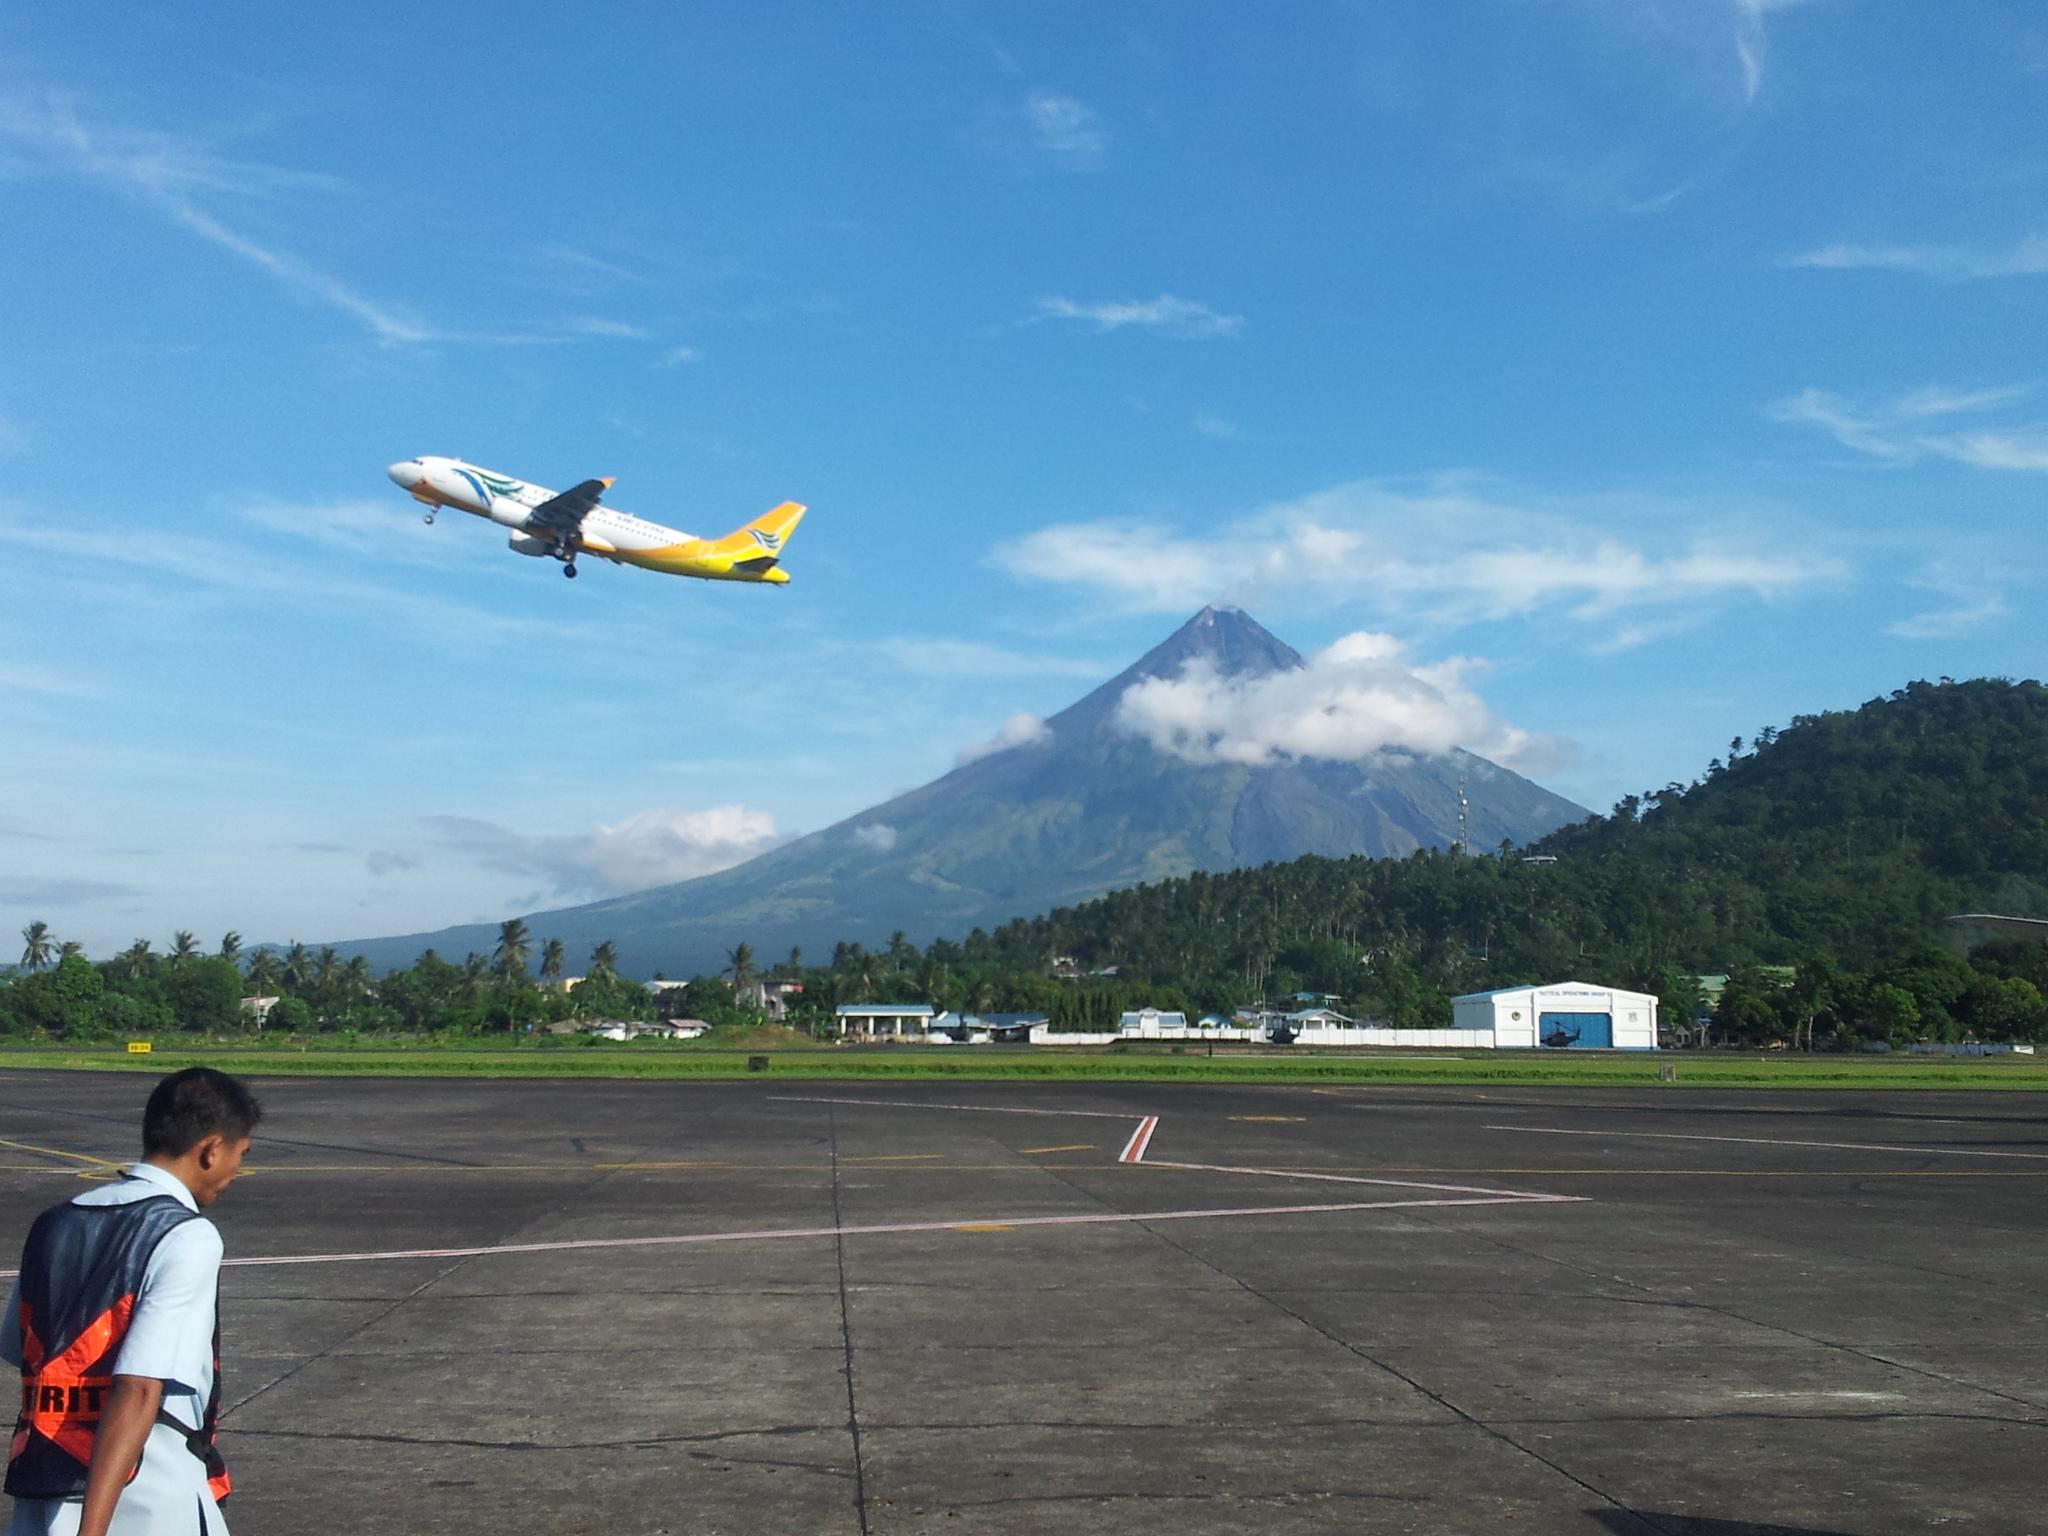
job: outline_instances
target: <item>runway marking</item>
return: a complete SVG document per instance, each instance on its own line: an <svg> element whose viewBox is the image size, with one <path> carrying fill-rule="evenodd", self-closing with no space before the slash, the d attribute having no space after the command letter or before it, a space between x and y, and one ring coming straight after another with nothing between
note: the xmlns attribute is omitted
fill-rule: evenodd
<svg viewBox="0 0 2048 1536"><path fill-rule="evenodd" d="M959 1225L956 1230L966 1233L996 1233L1014 1230L1012 1224L1000 1222L982 1222Z"/></svg>
<svg viewBox="0 0 2048 1536"><path fill-rule="evenodd" d="M1128 1113L1069 1109L948 1103L936 1103L928 1101L890 1101L867 1098L781 1095L768 1095L769 1101L921 1109L939 1109L972 1112L1043 1116L1109 1118L1127 1121L1138 1117Z"/></svg>
<svg viewBox="0 0 2048 1536"><path fill-rule="evenodd" d="M125 1162L7 1139L0 1139L0 1146L45 1156L69 1159L102 1168L124 1169L129 1165Z"/></svg>
<svg viewBox="0 0 2048 1536"><path fill-rule="evenodd" d="M1158 1117L1154 1115L1143 1118L1133 1132L1118 1159L1120 1164L1132 1164L1141 1163L1158 1124Z"/></svg>
<svg viewBox="0 0 2048 1536"><path fill-rule="evenodd" d="M1305 1123L1306 1117L1290 1115L1232 1115L1227 1117L1230 1121L1248 1123Z"/></svg>
<svg viewBox="0 0 2048 1536"><path fill-rule="evenodd" d="M842 1163L864 1163L922 1161L942 1160L945 1154L932 1153L930 1154L906 1154L866 1155L841 1159Z"/></svg>
<svg viewBox="0 0 2048 1536"><path fill-rule="evenodd" d="M1066 1145L1019 1149L1021 1155L1034 1155L1086 1150L1095 1150L1095 1144L1070 1144Z"/></svg>
<svg viewBox="0 0 2048 1536"><path fill-rule="evenodd" d="M1534 1192L1511 1191L1464 1185L1436 1183L1352 1174L1344 1174L1303 1170L1204 1164L1172 1161L1153 1161L1146 1167L1381 1186L1500 1197L1506 1200L1533 1203L1579 1203L1586 1197Z"/></svg>
<svg viewBox="0 0 2048 1536"><path fill-rule="evenodd" d="M1655 1139L1848 1150L1894 1152L1927 1155L1990 1157L2039 1161L2048 1161L2048 1153L2028 1153L1993 1150L1774 1138L1720 1136L1689 1133L1659 1133L1571 1129L1508 1125L1489 1125L1481 1128L1497 1131L1619 1139Z"/></svg>
<svg viewBox="0 0 2048 1536"><path fill-rule="evenodd" d="M1082 1226L1289 1216L1426 1207L1489 1206L1573 1198L1515 1194L1458 1199L1440 1198L1056 1215L750 1230L641 1237L578 1239L502 1245L227 1258L222 1267L258 1267L480 1257L581 1251L690 1246L725 1243L785 1241L949 1231L970 1232L1007 1228ZM0 1271L0 1279L12 1278L12 1271Z"/></svg>

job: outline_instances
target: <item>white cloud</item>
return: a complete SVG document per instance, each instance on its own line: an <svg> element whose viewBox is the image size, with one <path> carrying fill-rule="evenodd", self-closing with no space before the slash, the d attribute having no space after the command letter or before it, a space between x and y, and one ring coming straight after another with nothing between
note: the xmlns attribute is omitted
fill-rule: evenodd
<svg viewBox="0 0 2048 1536"><path fill-rule="evenodd" d="M541 878L555 894L567 896L623 894L713 873L747 860L781 842L769 813L733 803L698 811L656 807L576 834L528 833L476 818L445 815L423 819L422 825L439 846L488 868ZM386 870L402 867L384 855Z"/></svg>
<svg viewBox="0 0 2048 1536"><path fill-rule="evenodd" d="M1770 407L1770 416L1779 423L1819 427L1845 447L1892 464L1908 464L1931 456L1990 470L2048 471L2048 423L2030 422L1955 425L1952 418L1984 416L2031 394L2030 384L1960 392L1931 385L1887 401L1865 404L1813 387Z"/></svg>
<svg viewBox="0 0 2048 1536"><path fill-rule="evenodd" d="M856 842L878 853L884 853L894 849L898 835L895 826L880 822L866 824L854 830L853 837Z"/></svg>
<svg viewBox="0 0 2048 1536"><path fill-rule="evenodd" d="M1411 623L1445 625L1558 611L1582 623L1605 623L1632 609L1700 604L1735 594L1772 598L1847 574L1840 560L1799 550L1778 534L1699 532L1653 552L1588 523L1585 513L1613 516L1616 507L1591 498L1557 512L1530 495L1467 477L1448 476L1417 482L1356 481L1265 509L1214 534L1194 537L1157 525L1108 521L1048 526L997 548L994 563L1019 578L1092 588L1126 611L1177 614L1202 601L1356 606L1362 599ZM1622 509L1670 526L1685 510L1660 505Z"/></svg>
<svg viewBox="0 0 2048 1536"><path fill-rule="evenodd" d="M1202 435L1218 441L1235 441L1241 436L1241 428L1237 421L1209 411L1198 411L1194 418L1194 429Z"/></svg>
<svg viewBox="0 0 2048 1536"><path fill-rule="evenodd" d="M1116 719L1122 729L1149 742L1156 749L1193 762L1262 765L1285 759L1357 761L1388 750L1438 756L1460 746L1507 766L1558 757L1560 743L1532 736L1497 719L1465 679L1483 665L1466 657L1421 666L1410 661L1401 642L1389 634L1359 630L1306 659L1304 667L1252 677L1224 677L1204 662L1173 678L1150 678L1133 685L1120 699Z"/></svg>
<svg viewBox="0 0 2048 1536"><path fill-rule="evenodd" d="M1029 97L1023 110L1040 146L1069 169L1092 169L1101 165L1109 141L1097 113L1085 104L1069 96L1041 91Z"/></svg>
<svg viewBox="0 0 2048 1536"><path fill-rule="evenodd" d="M699 350L686 344L668 348L659 361L658 367L673 367L698 361L701 357Z"/></svg>
<svg viewBox="0 0 2048 1536"><path fill-rule="evenodd" d="M1947 281L1970 281L2004 277L2048 274L2048 237L2029 235L2010 247L1992 248L1957 245L1872 245L1834 244L1782 257L1782 265L1823 270L1877 269L1904 272Z"/></svg>
<svg viewBox="0 0 2048 1536"><path fill-rule="evenodd" d="M960 767L994 754L1051 740L1052 732L1042 717L1027 712L1013 715L1004 722L993 738L964 747L956 754L955 766Z"/></svg>
<svg viewBox="0 0 2048 1536"><path fill-rule="evenodd" d="M1108 332L1134 326L1183 339L1207 340L1241 335L1246 323L1243 316L1218 312L1206 304L1163 293L1154 299L1084 303L1058 296L1039 300L1037 320L1071 320L1090 325L1098 332Z"/></svg>

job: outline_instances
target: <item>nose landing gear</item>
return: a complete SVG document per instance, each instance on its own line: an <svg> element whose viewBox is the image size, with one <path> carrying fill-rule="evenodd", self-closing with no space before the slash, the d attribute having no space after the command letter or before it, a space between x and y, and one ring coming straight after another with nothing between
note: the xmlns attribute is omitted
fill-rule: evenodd
<svg viewBox="0 0 2048 1536"><path fill-rule="evenodd" d="M436 515L438 508L428 510L423 517L423 521L426 525L431 526L435 523Z"/></svg>
<svg viewBox="0 0 2048 1536"><path fill-rule="evenodd" d="M577 569L573 560L564 562L563 573L566 578L573 579L577 576Z"/></svg>

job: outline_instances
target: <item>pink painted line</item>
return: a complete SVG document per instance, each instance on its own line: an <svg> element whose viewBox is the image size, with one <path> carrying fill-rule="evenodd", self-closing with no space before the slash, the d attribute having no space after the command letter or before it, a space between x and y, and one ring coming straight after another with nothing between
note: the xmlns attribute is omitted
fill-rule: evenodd
<svg viewBox="0 0 2048 1536"><path fill-rule="evenodd" d="M1147 1162L1147 1167L1390 1187L1494 1197L1500 1201L1526 1203L1583 1203L1587 1197L1537 1192L1511 1191L1493 1188L1354 1175L1343 1175L1299 1170L1204 1164L1172 1161Z"/></svg>
<svg viewBox="0 0 2048 1536"><path fill-rule="evenodd" d="M946 1103L936 1103L928 1101L889 1101L866 1098L809 1096L787 1096L769 1095L768 1100L775 1102L784 1102L947 1110L1041 1116L1112 1118L1127 1121L1134 1118L1130 1113Z"/></svg>
<svg viewBox="0 0 2048 1536"><path fill-rule="evenodd" d="M1133 1133L1117 1161L1124 1164L1134 1164L1142 1162L1158 1123L1158 1117L1154 1115L1143 1119Z"/></svg>

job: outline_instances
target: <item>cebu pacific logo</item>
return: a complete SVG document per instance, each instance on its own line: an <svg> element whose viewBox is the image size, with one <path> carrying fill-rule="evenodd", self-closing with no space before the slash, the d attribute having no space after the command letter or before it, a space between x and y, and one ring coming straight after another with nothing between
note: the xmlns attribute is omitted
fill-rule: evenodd
<svg viewBox="0 0 2048 1536"><path fill-rule="evenodd" d="M747 530L753 540L766 551L772 554L779 553L783 540L780 535L763 530L751 528Z"/></svg>

